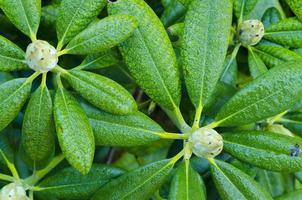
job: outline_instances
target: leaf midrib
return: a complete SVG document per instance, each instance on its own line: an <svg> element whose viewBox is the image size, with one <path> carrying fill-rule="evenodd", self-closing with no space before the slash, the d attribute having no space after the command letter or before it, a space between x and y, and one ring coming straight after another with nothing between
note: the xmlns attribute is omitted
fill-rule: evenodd
<svg viewBox="0 0 302 200"><path fill-rule="evenodd" d="M131 129L133 129L138 131L150 133L157 136L160 136L159 132L154 131L145 129L132 126L125 125L121 124L117 124L112 122L106 121L101 120L89 117L90 120L96 121L100 121L102 123L113 124L115 126L121 127L125 127Z"/></svg>
<svg viewBox="0 0 302 200"><path fill-rule="evenodd" d="M63 45L64 43L65 38L67 34L67 33L69 30L73 22L79 11L82 7L82 5L85 0L81 0L80 4L74 13L74 14L69 22L67 27L64 32L62 37L59 42L60 44L60 41Z"/></svg>
<svg viewBox="0 0 302 200"><path fill-rule="evenodd" d="M140 184L133 189L131 190L122 197L121 199L125 199L126 198L134 192L145 184L160 173L162 173L160 172L171 166L172 164L169 162L155 173L153 174L148 178Z"/></svg>
<svg viewBox="0 0 302 200"><path fill-rule="evenodd" d="M175 102L174 102L169 90L168 89L166 86L166 84L162 76L157 67L157 65L155 61L153 60L155 60L153 54L152 54L150 49L146 42L145 38L142 35L142 34L140 30L140 26L139 28L138 26L137 31L143 41L144 46L151 58L151 60L153 64L152 66L156 66L154 68L157 74L160 78L159 80L160 80L162 86L166 92L169 99L173 107L173 108L177 108L179 106L176 106Z"/></svg>
<svg viewBox="0 0 302 200"><path fill-rule="evenodd" d="M258 104L259 102L264 101L269 98L281 92L279 91L275 91L277 92L274 92L267 96L257 101L256 101L249 105L243 108L238 111L237 111L234 113L233 113L226 117L220 120L219 119L219 123L222 123L230 118L231 118L239 113L243 112L253 106Z"/></svg>
<svg viewBox="0 0 302 200"><path fill-rule="evenodd" d="M28 17L23 4L22 0L19 0L19 2L21 5L22 11L23 9L23 15L24 13L26 23L28 27L30 35L32 32L33 34L33 30L32 30L28 20Z"/></svg>

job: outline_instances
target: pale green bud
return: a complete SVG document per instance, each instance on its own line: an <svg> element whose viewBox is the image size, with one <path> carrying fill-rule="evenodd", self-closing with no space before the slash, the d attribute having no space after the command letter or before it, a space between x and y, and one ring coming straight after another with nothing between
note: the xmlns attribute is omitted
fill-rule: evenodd
<svg viewBox="0 0 302 200"><path fill-rule="evenodd" d="M58 62L58 58L56 49L47 42L41 40L37 40L32 43L28 45L25 58L26 58L26 62L30 68L34 70L34 71L43 72L47 72L51 70L56 66Z"/></svg>
<svg viewBox="0 0 302 200"><path fill-rule="evenodd" d="M199 157L211 158L217 156L222 151L223 147L223 140L220 134L218 133L213 129L204 127L197 130L193 133L190 135L189 140L192 150L195 155Z"/></svg>

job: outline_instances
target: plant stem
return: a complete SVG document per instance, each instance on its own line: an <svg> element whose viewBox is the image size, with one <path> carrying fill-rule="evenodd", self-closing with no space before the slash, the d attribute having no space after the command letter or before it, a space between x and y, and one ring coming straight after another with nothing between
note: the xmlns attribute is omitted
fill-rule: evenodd
<svg viewBox="0 0 302 200"><path fill-rule="evenodd" d="M198 129L199 127L200 119L202 112L203 108L204 107L200 106L196 109L194 121L192 128L194 130Z"/></svg>
<svg viewBox="0 0 302 200"><path fill-rule="evenodd" d="M31 76L27 78L26 83L32 83L36 77L38 77L40 74L40 72L36 72L31 75Z"/></svg>
<svg viewBox="0 0 302 200"><path fill-rule="evenodd" d="M45 168L37 171L31 176L26 179L25 178L25 183L32 186L36 184L38 182L54 168L62 161L64 160L64 155L62 154L53 159Z"/></svg>
<svg viewBox="0 0 302 200"><path fill-rule="evenodd" d="M2 150L0 150L0 152L5 161L7 166L11 172L14 178L19 181L20 179L19 175L16 168L14 164L9 161L6 156Z"/></svg>
<svg viewBox="0 0 302 200"><path fill-rule="evenodd" d="M184 134L172 133L171 133L166 132L162 133L157 134L163 139L188 139L188 134Z"/></svg>
<svg viewBox="0 0 302 200"><path fill-rule="evenodd" d="M180 152L171 159L170 163L175 164L184 154L185 153L183 149L181 152Z"/></svg>
<svg viewBox="0 0 302 200"><path fill-rule="evenodd" d="M179 129L182 133L187 133L191 131L191 127L186 123L181 113L179 108L178 107L174 107L176 108L172 111L164 108L162 108L166 113L172 121Z"/></svg>
<svg viewBox="0 0 302 200"><path fill-rule="evenodd" d="M2 180L10 182L14 182L15 181L14 177L4 174L0 173L0 180Z"/></svg>
<svg viewBox="0 0 302 200"><path fill-rule="evenodd" d="M56 67L52 69L52 72L56 73L60 73L64 74L68 73L68 71L61 67L57 65Z"/></svg>
<svg viewBox="0 0 302 200"><path fill-rule="evenodd" d="M58 57L64 55L68 53L68 49L64 49L64 50L59 51L57 54Z"/></svg>
<svg viewBox="0 0 302 200"><path fill-rule="evenodd" d="M230 67L233 61L236 57L239 50L241 46L241 43L237 43L232 52L231 57L224 70L221 76L220 80L222 80L225 75Z"/></svg>
<svg viewBox="0 0 302 200"><path fill-rule="evenodd" d="M46 73L43 73L42 76L42 80L41 85L43 88L46 87L47 71Z"/></svg>

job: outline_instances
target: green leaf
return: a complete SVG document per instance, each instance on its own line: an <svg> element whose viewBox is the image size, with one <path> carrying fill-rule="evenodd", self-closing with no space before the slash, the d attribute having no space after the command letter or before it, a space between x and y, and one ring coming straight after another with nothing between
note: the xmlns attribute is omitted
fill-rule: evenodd
<svg viewBox="0 0 302 200"><path fill-rule="evenodd" d="M264 38L283 45L286 46L297 48L301 48L302 46L302 22L295 18L286 18L288 19L284 19L277 24L273 24L267 28L266 27Z"/></svg>
<svg viewBox="0 0 302 200"><path fill-rule="evenodd" d="M172 25L178 21L184 15L186 11L186 8L184 4L178 0L173 0L164 10L161 16L161 20L165 27L171 26Z"/></svg>
<svg viewBox="0 0 302 200"><path fill-rule="evenodd" d="M281 64L287 61L292 61L302 59L302 58L299 54L285 48L277 46L267 45L260 45L256 47L251 47L254 52L259 56L268 67L273 67Z"/></svg>
<svg viewBox="0 0 302 200"><path fill-rule="evenodd" d="M278 9L274 8L276 7L270 7L272 8L267 9L264 14L261 21L262 21L263 24L265 28L265 32L267 31L266 28L273 24L275 24L279 22L281 19L282 21L282 16Z"/></svg>
<svg viewBox="0 0 302 200"><path fill-rule="evenodd" d="M87 27L98 15L106 4L106 0L62 0L59 10L58 14L56 27L59 44L58 45L59 49Z"/></svg>
<svg viewBox="0 0 302 200"><path fill-rule="evenodd" d="M302 145L302 139L296 137L292 137L280 134L270 132L258 131L246 131L242 132L227 133L223 134L224 144L224 150L233 156L243 161L259 167L273 171L279 171L292 172L301 171L302 161L301 154L299 157L295 157L291 156L291 149L297 144Z"/></svg>
<svg viewBox="0 0 302 200"><path fill-rule="evenodd" d="M76 99L70 94L61 86L58 89L55 96L54 107L54 115L57 133L60 146L64 155L68 161L72 166L78 170L83 174L87 174L91 167L93 161L95 146L94 138L92 129L90 126L88 118L85 113L80 106Z"/></svg>
<svg viewBox="0 0 302 200"><path fill-rule="evenodd" d="M9 134L1 133L0 136L0 164L4 165L5 166L7 165L6 160L6 159L12 163L14 162L14 151L10 144L10 143L7 136Z"/></svg>
<svg viewBox="0 0 302 200"><path fill-rule="evenodd" d="M248 60L249 68L251 75L254 79L260 76L268 71L267 67L266 66L258 55L254 52L252 48L248 48Z"/></svg>
<svg viewBox="0 0 302 200"><path fill-rule="evenodd" d="M198 173L192 169L192 168L189 163L189 161L185 162L183 162L178 168L174 176L173 177L172 182L170 188L169 196L169 200L206 200L206 195L205 186L202 179Z"/></svg>
<svg viewBox="0 0 302 200"><path fill-rule="evenodd" d="M128 115L122 116L109 114L104 112L93 112L88 114L89 119L94 133L96 145L117 146L136 146L145 145L160 139L159 133L163 133L163 130L158 124L142 113L138 112Z"/></svg>
<svg viewBox="0 0 302 200"><path fill-rule="evenodd" d="M181 55L183 63L184 74L187 90L190 98L196 109L201 108L206 102L213 91L218 80L224 68L224 60L227 52L228 42L232 18L232 6L230 0L193 0L189 7L185 19L185 26L183 36L182 53Z"/></svg>
<svg viewBox="0 0 302 200"><path fill-rule="evenodd" d="M50 94L46 85L41 85L33 94L27 106L24 117L23 121L21 143L28 157L35 162L39 163L39 162L50 158L54 151L55 145L54 136L55 130L53 122L53 115L52 100Z"/></svg>
<svg viewBox="0 0 302 200"><path fill-rule="evenodd" d="M120 50L131 74L147 95L151 97L155 102L168 109L173 110L179 105L181 96L180 91L180 84L179 73L175 54L168 36L163 26L158 18L151 8L144 1L138 0L120 0L116 2L108 4L108 11L110 15L119 14L121 13L135 16L139 22L139 26L134 33L133 36L128 39L120 45Z"/></svg>
<svg viewBox="0 0 302 200"><path fill-rule="evenodd" d="M133 16L121 14L109 16L92 25L83 31L73 38L67 46L65 51L69 54L90 54L105 51L113 47L126 40L130 36L131 36L138 25L137 20Z"/></svg>
<svg viewBox="0 0 302 200"><path fill-rule="evenodd" d="M72 70L62 75L78 93L86 99L92 104L99 108L112 113L117 114L128 114L133 112L137 110L137 106L135 101L129 92L121 86L112 80L100 75L94 73L78 70Z"/></svg>
<svg viewBox="0 0 302 200"><path fill-rule="evenodd" d="M265 170L260 169L259 171L258 169L257 180L259 183L261 185L270 193L272 197L274 197L282 195L285 191L284 185L286 185L286 184L282 175L282 173L277 172L273 172Z"/></svg>
<svg viewBox="0 0 302 200"><path fill-rule="evenodd" d="M249 176L238 169L227 163L222 161L215 160L216 164L212 163L211 168L211 172L216 186L222 199L233 200L251 200L249 199L258 200L272 200L272 197L255 181Z"/></svg>
<svg viewBox="0 0 302 200"><path fill-rule="evenodd" d="M31 38L32 40L36 38L36 33L37 33L40 21L41 11L41 0L2 0L0 6L1 8L5 14L14 25L22 32Z"/></svg>
<svg viewBox="0 0 302 200"><path fill-rule="evenodd" d="M242 17L244 18L248 16L254 8L258 1L259 0L234 0L234 12L236 17L239 18L240 18L241 13L242 13Z"/></svg>
<svg viewBox="0 0 302 200"><path fill-rule="evenodd" d="M300 200L302 195L302 189L297 190L292 192L290 192L277 198L275 199L278 200Z"/></svg>
<svg viewBox="0 0 302 200"><path fill-rule="evenodd" d="M0 50L1 48L0 57L0 71L4 72L8 72L17 70L21 70L26 69L28 68L24 60L25 54L22 49L21 49L16 45L7 39L1 36L0 37Z"/></svg>
<svg viewBox="0 0 302 200"><path fill-rule="evenodd" d="M259 121L260 120L276 115L288 109L296 103L302 98L302 70L300 62L288 62L275 67L270 70L259 78L255 79L249 83L232 97L221 109L216 118L217 124L224 126L237 126Z"/></svg>
<svg viewBox="0 0 302 200"><path fill-rule="evenodd" d="M167 177L173 167L173 162L170 160L162 160L164 161L159 161L139 168L133 171L127 173L114 180L111 181L103 187L93 196L92 200L130 200L139 199L141 200L150 198L153 193L163 184Z"/></svg>
<svg viewBox="0 0 302 200"><path fill-rule="evenodd" d="M105 68L119 63L121 59L120 60L120 56L118 52L112 49L110 49L108 50L100 53L88 55L83 61L80 66L77 67L77 69L94 70Z"/></svg>
<svg viewBox="0 0 302 200"><path fill-rule="evenodd" d="M60 199L71 200L88 199L100 188L106 183L112 179L119 176L123 173L123 170L105 165L98 164L94 164L91 168L90 172L84 176L80 173L72 168L65 168L43 180L39 185L43 190L39 193Z"/></svg>
<svg viewBox="0 0 302 200"><path fill-rule="evenodd" d="M4 129L17 115L23 106L27 99L30 94L31 88L31 83L26 81L28 79L24 78L18 78L20 79L15 79L4 83L0 85L0 130Z"/></svg>
<svg viewBox="0 0 302 200"><path fill-rule="evenodd" d="M229 85L236 87L237 81L238 69L237 60L232 58L232 55L227 55L224 62L224 73L221 75L220 80L222 82ZM217 88L217 85L216 86Z"/></svg>
<svg viewBox="0 0 302 200"><path fill-rule="evenodd" d="M287 4L289 5L291 9L299 19L300 20L302 21L302 12L301 8L302 6L302 2L299 0L286 0Z"/></svg>

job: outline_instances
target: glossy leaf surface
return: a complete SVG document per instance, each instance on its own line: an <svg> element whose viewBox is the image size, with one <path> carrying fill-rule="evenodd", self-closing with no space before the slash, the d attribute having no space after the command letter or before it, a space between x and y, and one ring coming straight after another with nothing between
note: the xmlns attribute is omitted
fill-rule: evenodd
<svg viewBox="0 0 302 200"><path fill-rule="evenodd" d="M224 150L229 153L233 156L243 161L262 168L274 171L289 171L293 172L301 170L302 161L301 154L297 157L291 155L292 150L296 144L302 145L302 140L297 137L292 137L275 133L270 132L258 131L247 131L243 132L228 133L223 134L224 142Z"/></svg>
<svg viewBox="0 0 302 200"><path fill-rule="evenodd" d="M142 199L146 199L150 198L153 193L161 186L166 179L174 164L169 161L171 160L163 160L144 166L132 171L125 174L114 180L113 180L100 189L94 196L91 200L125 200Z"/></svg>
<svg viewBox="0 0 302 200"><path fill-rule="evenodd" d="M110 79L100 75L94 73L78 70L73 70L66 73L67 74L62 74L64 78L68 81L73 88L75 90L92 104L99 108L111 113L120 114L128 114L133 112L137 110L136 102L128 91L118 84Z"/></svg>
<svg viewBox="0 0 302 200"><path fill-rule="evenodd" d="M8 72L18 70L26 69L28 68L24 60L25 54L22 49L7 39L2 36L0 36L0 50L1 48L0 57L0 71L4 72Z"/></svg>
<svg viewBox="0 0 302 200"><path fill-rule="evenodd" d="M302 69L300 66L300 62L288 62L275 67L260 77L254 80L249 83L232 97L222 108L216 117L216 121L223 126L231 126L247 124L276 115L286 110L299 101L302 97Z"/></svg>
<svg viewBox="0 0 302 200"><path fill-rule="evenodd" d="M89 171L93 161L95 146L93 132L90 126L89 121L85 113L80 106L76 99L64 89L60 87L56 92L54 104L54 115L57 134L61 149L64 155L68 161L72 166L78 170L83 174L87 174Z"/></svg>
<svg viewBox="0 0 302 200"><path fill-rule="evenodd" d="M169 200L206 200L206 195L205 186L202 179L198 173L192 168L188 160L188 163L184 162L178 167L176 172L174 176L173 177L169 193Z"/></svg>
<svg viewBox="0 0 302 200"><path fill-rule="evenodd" d="M88 199L100 188L106 183L112 179L117 177L123 174L123 170L117 168L99 164L94 164L91 168L90 172L85 176L80 173L72 168L65 168L43 180L38 186L44 189L41 192L42 194L57 198L62 198L67 200L71 200Z"/></svg>
<svg viewBox="0 0 302 200"><path fill-rule="evenodd" d="M1 4L1 8L5 14L14 25L21 31L25 34L33 39L37 33L40 21L41 11L41 0L3 0L0 2Z"/></svg>
<svg viewBox="0 0 302 200"><path fill-rule="evenodd" d="M99 111L101 112L88 113L90 123L94 132L96 145L117 146L134 146L145 145L160 139L160 136L157 134L164 132L158 124L142 113L138 112L128 115L122 116L114 115Z"/></svg>
<svg viewBox="0 0 302 200"><path fill-rule="evenodd" d="M26 153L32 161L38 162L47 159L52 155L54 151L55 141L55 131L53 119L53 111L52 100L48 89L45 85L41 85L33 94L27 106L24 117L23 121L22 132L22 141L21 143Z"/></svg>
<svg viewBox="0 0 302 200"><path fill-rule="evenodd" d="M136 0L121 0L108 4L108 11L110 15L121 14L121 13L135 16L139 22L139 26L132 36L120 45L121 52L131 74L144 91L148 95L157 103L171 110L178 106L180 101L180 87L179 74L175 54L168 36L162 24L154 12L144 1Z"/></svg>
<svg viewBox="0 0 302 200"><path fill-rule="evenodd" d="M181 55L183 63L184 76L189 96L196 109L203 106L213 91L218 80L219 79L224 67L223 63L227 52L228 43L228 39L232 18L232 8L230 0L193 0L189 7L185 19L185 25L183 35L182 53Z"/></svg>
<svg viewBox="0 0 302 200"><path fill-rule="evenodd" d="M27 99L30 94L31 88L31 83L25 81L28 79L22 78L18 78L20 79L15 79L4 83L0 85L0 92L1 90L0 97L0 130L4 129L17 115L23 106Z"/></svg>
<svg viewBox="0 0 302 200"><path fill-rule="evenodd" d="M115 15L107 17L92 25L87 28L72 39L66 48L67 53L72 54L90 54L105 51L117 45L125 40L132 35L135 29L137 28L138 24L136 20L133 16L125 15Z"/></svg>
<svg viewBox="0 0 302 200"><path fill-rule="evenodd" d="M88 26L90 22L91 22L95 19L102 9L106 4L106 0L63 0L60 5L56 25L57 36L61 46L65 45L67 43L78 34Z"/></svg>
<svg viewBox="0 0 302 200"><path fill-rule="evenodd" d="M248 200L252 199L257 200L272 200L269 194L256 182L252 178L233 166L225 162L216 160L215 159L216 165L212 164L211 169L212 176L216 186L222 199L233 200Z"/></svg>

